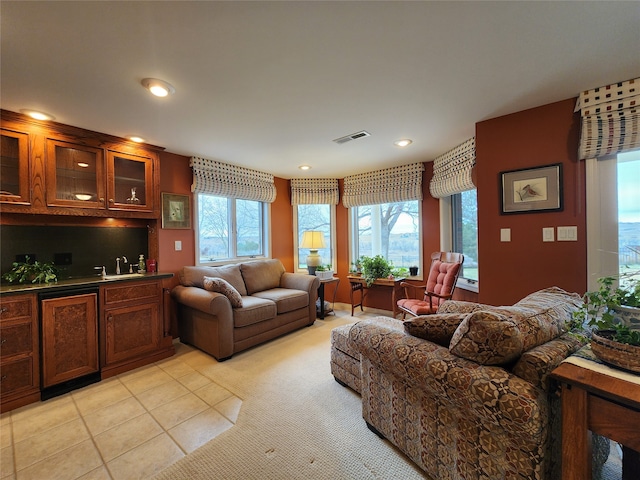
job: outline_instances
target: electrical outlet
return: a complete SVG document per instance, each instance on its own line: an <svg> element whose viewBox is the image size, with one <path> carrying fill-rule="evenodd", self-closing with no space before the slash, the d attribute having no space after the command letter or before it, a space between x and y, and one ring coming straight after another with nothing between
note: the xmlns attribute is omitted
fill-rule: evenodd
<svg viewBox="0 0 640 480"><path fill-rule="evenodd" d="M175 251L181 251L182 249L182 242L180 240L176 240L175 243Z"/></svg>

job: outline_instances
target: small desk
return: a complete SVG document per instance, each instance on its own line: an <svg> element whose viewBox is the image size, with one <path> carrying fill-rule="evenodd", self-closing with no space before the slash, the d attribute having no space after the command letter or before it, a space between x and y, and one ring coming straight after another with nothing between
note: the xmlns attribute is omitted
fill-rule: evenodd
<svg viewBox="0 0 640 480"><path fill-rule="evenodd" d="M359 306L363 312L363 305L364 299L367 293L369 293L364 291L375 287L380 288L392 288L392 305L393 317L395 318L400 312L397 307L397 302L402 296L403 290L399 283L405 280L405 278L384 279L380 278L375 280L371 287L367 287L364 277L348 275L350 286L351 316L353 316L355 308ZM360 298L358 303L356 303L355 292L360 292Z"/></svg>
<svg viewBox="0 0 640 480"><path fill-rule="evenodd" d="M336 294L340 280L338 276L326 279L320 279L320 284L318 288L318 295L320 302L320 312L318 318L323 319L325 318L325 284L336 283L333 294L332 308L334 308Z"/></svg>
<svg viewBox="0 0 640 480"><path fill-rule="evenodd" d="M562 392L562 480L579 480L591 478L591 448L589 430L623 444L623 480L640 478L640 376L614 369L593 361L574 355L563 361L550 375L561 383ZM589 353L590 347L585 347L581 352Z"/></svg>

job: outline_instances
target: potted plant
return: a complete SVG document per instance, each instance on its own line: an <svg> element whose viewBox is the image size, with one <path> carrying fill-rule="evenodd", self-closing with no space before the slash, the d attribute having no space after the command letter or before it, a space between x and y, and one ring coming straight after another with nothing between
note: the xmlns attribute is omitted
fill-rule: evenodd
<svg viewBox="0 0 640 480"><path fill-rule="evenodd" d="M620 285L616 283L617 278L613 276L603 277L598 280L599 288L594 291L586 292L583 298L584 302L582 308L574 313L574 320L571 326L582 331L591 329L591 347L594 354L604 362L633 371L640 372L640 280L637 272L620 275Z"/></svg>
<svg viewBox="0 0 640 480"><path fill-rule="evenodd" d="M327 264L328 265L320 265L316 267L315 275L321 279L322 280L333 278L334 272L331 265Z"/></svg>
<svg viewBox="0 0 640 480"><path fill-rule="evenodd" d="M393 267L392 262L388 261L380 255L377 255L373 257L364 256L360 257L360 260L362 268L362 273L368 288L379 278L388 278L392 273Z"/></svg>
<svg viewBox="0 0 640 480"><path fill-rule="evenodd" d="M30 257L26 256L24 262L14 262L11 270L3 275L2 278L10 283L16 282L21 284L29 282L30 283L49 283L57 281L58 270L53 263L39 262L38 261L30 262Z"/></svg>

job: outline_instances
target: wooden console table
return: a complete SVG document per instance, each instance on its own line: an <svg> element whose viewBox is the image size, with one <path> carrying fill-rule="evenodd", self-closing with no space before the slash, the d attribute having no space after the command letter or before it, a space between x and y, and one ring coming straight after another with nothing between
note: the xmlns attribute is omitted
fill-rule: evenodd
<svg viewBox="0 0 640 480"><path fill-rule="evenodd" d="M393 317L395 318L400 312L397 306L397 301L402 297L403 291L402 287L400 287L400 282L405 281L404 277L391 279L384 279L380 278L375 280L371 287L367 287L364 277L358 276L353 276L349 275L348 278L350 285L351 316L353 316L355 308L359 306L363 312L363 305L364 299L367 293L369 293L364 291L374 287L379 288L391 288L392 292L392 305ZM360 292L360 296L358 304L355 296L356 292Z"/></svg>
<svg viewBox="0 0 640 480"><path fill-rule="evenodd" d="M575 356L571 356L557 367L550 375L561 383L562 401L562 480L582 480L591 478L591 448L589 431L602 435L623 445L623 480L640 479L640 376L608 367L599 363Z"/></svg>

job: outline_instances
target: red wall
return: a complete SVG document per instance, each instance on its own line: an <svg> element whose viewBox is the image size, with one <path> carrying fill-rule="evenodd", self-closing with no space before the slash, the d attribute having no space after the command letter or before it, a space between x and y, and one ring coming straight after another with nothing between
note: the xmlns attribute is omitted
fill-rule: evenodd
<svg viewBox="0 0 640 480"><path fill-rule="evenodd" d="M491 304L511 304L533 291L555 285L569 291L584 292L586 285L586 221L584 187L585 179L584 164L576 162L579 133L579 116L573 113L575 98L563 101L485 121L476 124L476 137L479 245L479 302ZM564 210L559 212L500 215L500 172L546 165L560 162L563 167L563 185ZM577 226L578 242L557 242L557 226ZM556 242L542 242L542 227L554 227ZM511 228L511 242L500 242L501 228Z"/></svg>

